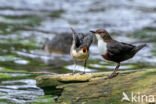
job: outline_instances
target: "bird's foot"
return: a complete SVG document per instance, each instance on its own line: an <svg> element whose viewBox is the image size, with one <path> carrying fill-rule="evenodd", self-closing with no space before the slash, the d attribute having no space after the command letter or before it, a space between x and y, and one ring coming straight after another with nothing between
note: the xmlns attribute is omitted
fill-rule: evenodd
<svg viewBox="0 0 156 104"><path fill-rule="evenodd" d="M73 72L72 75L75 75L76 73L77 72Z"/></svg>
<svg viewBox="0 0 156 104"><path fill-rule="evenodd" d="M117 76L119 73L115 73L117 72L113 73L109 76L105 79L111 79Z"/></svg>
<svg viewBox="0 0 156 104"><path fill-rule="evenodd" d="M80 75L82 75L87 74L85 72L81 72Z"/></svg>

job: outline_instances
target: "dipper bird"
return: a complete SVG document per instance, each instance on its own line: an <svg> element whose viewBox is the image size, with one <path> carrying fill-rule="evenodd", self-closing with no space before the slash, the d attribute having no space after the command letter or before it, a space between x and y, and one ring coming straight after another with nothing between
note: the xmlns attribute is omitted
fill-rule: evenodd
<svg viewBox="0 0 156 104"><path fill-rule="evenodd" d="M90 35L85 35L82 33L76 33L74 29L72 27L71 29L73 33L73 40L72 45L70 51L70 53L74 60L74 65L73 74L75 73L75 69L77 64L77 61L84 61L84 70L83 74L85 74L85 70L87 62L89 55L89 48L93 40L93 36L92 34Z"/></svg>
<svg viewBox="0 0 156 104"><path fill-rule="evenodd" d="M127 60L131 58L140 50L147 45L145 44L143 44L138 46L134 46L134 45L121 42L114 40L110 35L105 29L98 29L95 31L89 31L95 34L98 41L98 48L100 52L100 53L105 60L112 61L117 63L117 65L113 72L109 77L108 75L108 78L112 78L118 75L118 73L116 72L120 66L120 62Z"/></svg>
<svg viewBox="0 0 156 104"><path fill-rule="evenodd" d="M42 49L50 54L56 53L65 54L69 54L70 52L70 50L72 42L73 39L71 34L60 34L56 35L52 40L47 39L44 44L42 48Z"/></svg>

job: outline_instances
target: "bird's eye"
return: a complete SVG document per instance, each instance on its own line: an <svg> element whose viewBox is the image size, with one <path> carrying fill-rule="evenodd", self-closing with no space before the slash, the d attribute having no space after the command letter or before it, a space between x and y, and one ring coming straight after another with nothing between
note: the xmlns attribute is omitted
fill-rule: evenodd
<svg viewBox="0 0 156 104"><path fill-rule="evenodd" d="M83 48L83 53L85 53L86 55L87 51L87 47L85 45Z"/></svg>
<svg viewBox="0 0 156 104"><path fill-rule="evenodd" d="M86 53L86 49L83 49L83 53Z"/></svg>

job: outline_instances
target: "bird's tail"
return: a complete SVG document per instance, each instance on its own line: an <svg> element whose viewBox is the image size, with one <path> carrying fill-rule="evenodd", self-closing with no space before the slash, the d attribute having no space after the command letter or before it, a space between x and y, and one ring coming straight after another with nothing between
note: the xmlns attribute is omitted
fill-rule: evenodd
<svg viewBox="0 0 156 104"><path fill-rule="evenodd" d="M76 32L75 31L72 27L69 28L72 30L73 34L73 44L77 47L80 43L80 41L78 37Z"/></svg>
<svg viewBox="0 0 156 104"><path fill-rule="evenodd" d="M73 37L73 41L76 41L77 37L77 35L75 34L77 34L73 28L71 27L69 28L72 30L73 34L72 33Z"/></svg>
<svg viewBox="0 0 156 104"><path fill-rule="evenodd" d="M136 46L135 50L136 52L136 53L146 46L148 45L146 44L141 44L143 45Z"/></svg>
<svg viewBox="0 0 156 104"><path fill-rule="evenodd" d="M69 28L72 30L73 34L76 34L75 30L71 27Z"/></svg>

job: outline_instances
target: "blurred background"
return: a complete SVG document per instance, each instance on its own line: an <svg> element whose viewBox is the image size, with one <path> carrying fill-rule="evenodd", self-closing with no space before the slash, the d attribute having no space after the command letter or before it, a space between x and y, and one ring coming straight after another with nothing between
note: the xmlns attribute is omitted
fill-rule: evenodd
<svg viewBox="0 0 156 104"><path fill-rule="evenodd" d="M69 27L71 26L78 32L82 32L88 34L90 30L94 30L99 28L103 28L109 31L113 38L120 41L125 42L139 44L144 43L148 43L148 46L141 50L134 58L124 62L120 69L121 70L141 70L147 68L151 68L156 67L156 4L155 0L85 0L0 0L0 77L0 101L2 104L27 103L33 104L38 101L42 102L47 101L53 101L52 96L54 97L55 95L45 95L44 91L36 86L35 77L45 72L58 73L68 73L72 72L73 64L72 58L68 53L68 49L66 53L63 49L65 43L69 48L70 45L72 33ZM91 53L88 63L86 72L112 71L116 64L104 61L98 53L98 49L96 45L96 38L90 49ZM77 68L78 71L83 71L83 64L80 63ZM67 40L63 37L69 37L68 39L69 44L66 44ZM35 74L30 72L42 72L39 74ZM63 47L61 48L60 43Z"/></svg>

